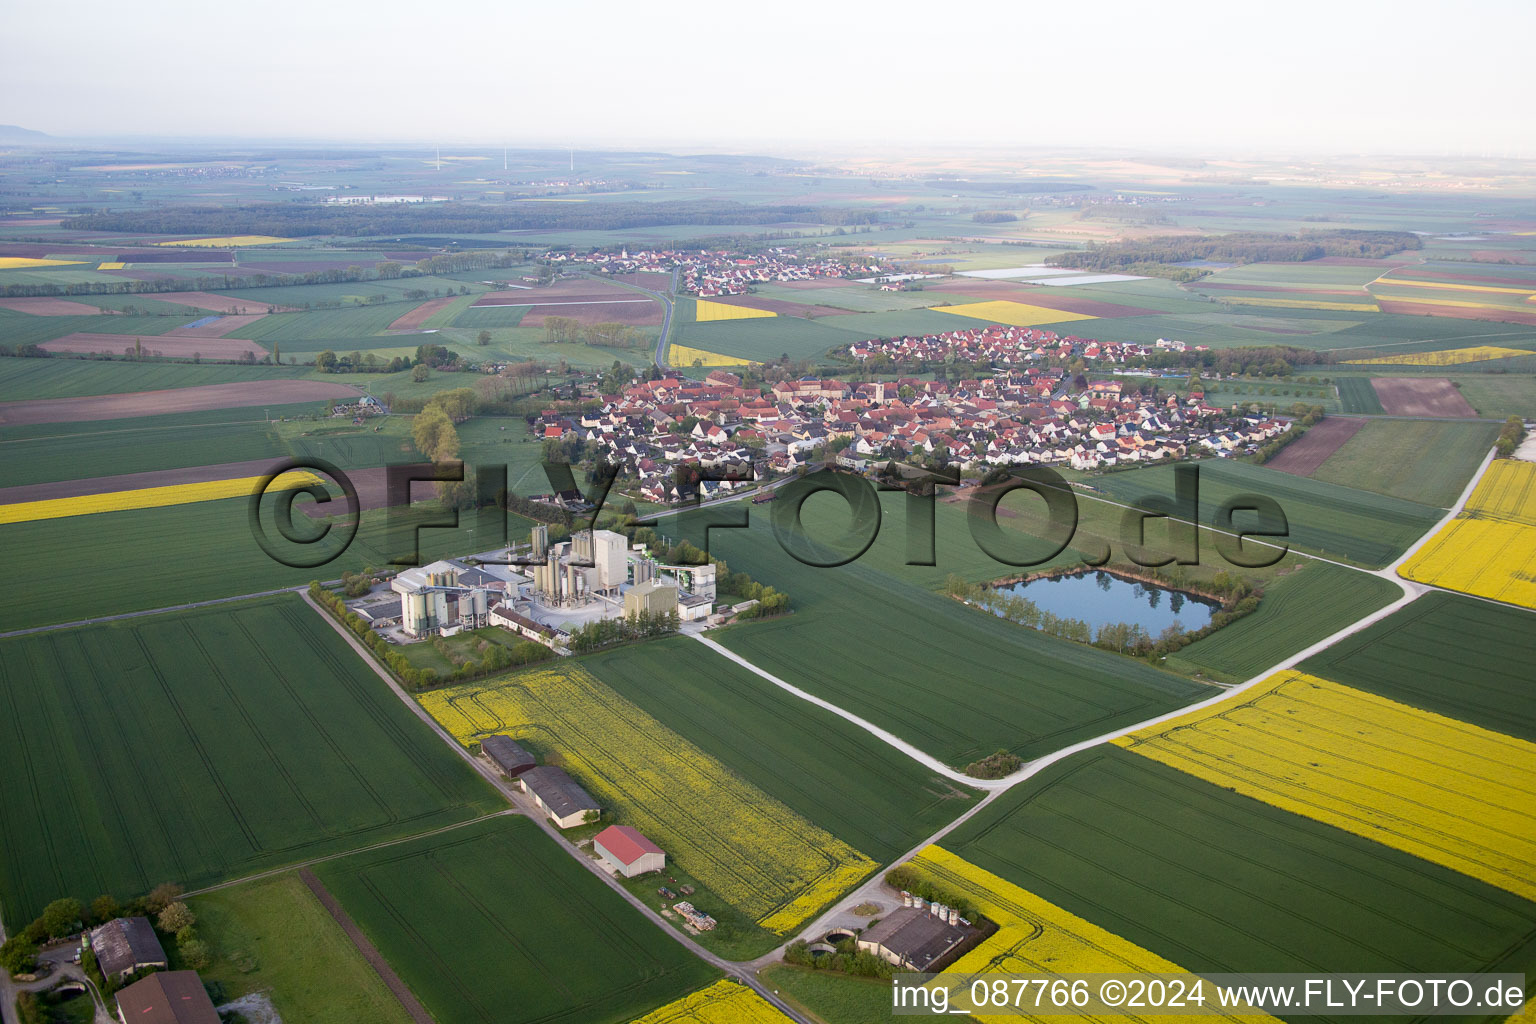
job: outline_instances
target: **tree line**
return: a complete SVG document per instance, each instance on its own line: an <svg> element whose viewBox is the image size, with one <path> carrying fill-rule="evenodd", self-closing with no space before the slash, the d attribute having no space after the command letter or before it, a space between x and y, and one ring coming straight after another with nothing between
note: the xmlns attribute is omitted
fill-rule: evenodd
<svg viewBox="0 0 1536 1024"><path fill-rule="evenodd" d="M597 204L557 203L516 203L513 208L459 201L381 206L329 206L306 201L262 203L227 206L183 206L90 213L65 219L64 230L107 231L143 234L197 234L219 236L254 234L289 237L402 235L411 233L470 234L517 230L613 230L670 225L756 225L795 221L833 225L866 225L880 222L880 214L874 210L794 204L755 205L707 200L653 202L628 201Z"/></svg>
<svg viewBox="0 0 1536 1024"><path fill-rule="evenodd" d="M1237 232L1221 236L1198 237L1164 236L1100 243L1090 242L1086 249L1047 257L1045 261L1048 266L1121 272L1138 264L1163 265L1203 260L1239 264L1258 262L1303 262L1330 256L1382 258L1398 251L1422 249L1422 239L1410 232L1342 229L1295 234Z"/></svg>
<svg viewBox="0 0 1536 1024"><path fill-rule="evenodd" d="M341 597L326 589L316 580L309 585L309 596L328 610L370 650L407 687L419 691L444 683L461 682L549 659L555 656L554 652L544 645L531 640L521 640L511 647L486 641L478 649L482 657L478 660L463 655L453 659L457 667L453 672L444 675L431 668L417 668L398 650L393 647L362 618L349 610Z"/></svg>

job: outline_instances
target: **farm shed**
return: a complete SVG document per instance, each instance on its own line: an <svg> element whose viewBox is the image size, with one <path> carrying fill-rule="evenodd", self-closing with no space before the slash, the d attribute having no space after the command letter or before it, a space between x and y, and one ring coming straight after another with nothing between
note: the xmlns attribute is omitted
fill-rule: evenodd
<svg viewBox="0 0 1536 1024"><path fill-rule="evenodd" d="M955 925L925 909L904 907L896 910L860 935L857 943L860 950L874 953L899 967L912 971L928 971L959 946L968 933L968 929Z"/></svg>
<svg viewBox="0 0 1536 1024"><path fill-rule="evenodd" d="M138 969L152 967L164 968L168 966L167 957L148 919L144 917L115 918L90 932L90 944L103 975L107 977L125 977Z"/></svg>
<svg viewBox="0 0 1536 1024"><path fill-rule="evenodd" d="M613 825L599 833L594 839L594 847L597 853L626 877L633 877L651 871L658 871L665 867L665 853L650 840L633 827L622 825Z"/></svg>
<svg viewBox="0 0 1536 1024"><path fill-rule="evenodd" d="M493 735L481 740L482 751L508 776L515 777L532 768L537 764L532 754L509 737L504 735Z"/></svg>
<svg viewBox="0 0 1536 1024"><path fill-rule="evenodd" d="M121 990L116 996L120 1019L138 1024L219 1024L220 1019L196 971L182 970L156 973Z"/></svg>
<svg viewBox="0 0 1536 1024"><path fill-rule="evenodd" d="M531 795L538 806L561 828L570 828L584 823L589 812L600 812L600 806L584 789L561 768L552 766L540 766L525 771L517 779L522 790Z"/></svg>

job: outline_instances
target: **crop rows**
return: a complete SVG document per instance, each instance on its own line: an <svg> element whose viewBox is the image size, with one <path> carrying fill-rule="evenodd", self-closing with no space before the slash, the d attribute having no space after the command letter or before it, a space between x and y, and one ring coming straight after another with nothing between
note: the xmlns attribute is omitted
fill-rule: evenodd
<svg viewBox="0 0 1536 1024"><path fill-rule="evenodd" d="M716 894L772 932L785 933L875 869L874 861L791 811L573 664L559 669L518 673L492 684L468 684L423 695L421 704L459 740L467 744L499 732L534 740L541 749L553 751L604 806L620 809L624 820L647 834Z"/></svg>
<svg viewBox="0 0 1536 1024"><path fill-rule="evenodd" d="M1529 795L1536 790L1536 745L1417 709L1299 672L1288 671L1236 700L1115 740L1125 748L1211 782L1454 869L1529 898L1536 897L1536 810Z"/></svg>

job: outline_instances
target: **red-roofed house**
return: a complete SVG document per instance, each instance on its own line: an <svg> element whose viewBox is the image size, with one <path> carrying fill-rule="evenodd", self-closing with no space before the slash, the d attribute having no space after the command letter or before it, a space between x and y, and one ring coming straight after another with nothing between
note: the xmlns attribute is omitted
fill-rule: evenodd
<svg viewBox="0 0 1536 1024"><path fill-rule="evenodd" d="M613 825L599 833L593 840L594 848L599 855L626 877L634 877L648 872L662 870L665 865L665 855L663 851L632 826Z"/></svg>

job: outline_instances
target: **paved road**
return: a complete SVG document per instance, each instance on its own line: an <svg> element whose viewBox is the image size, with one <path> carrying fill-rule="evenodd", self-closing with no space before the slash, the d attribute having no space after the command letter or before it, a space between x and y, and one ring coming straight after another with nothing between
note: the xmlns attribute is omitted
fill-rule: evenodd
<svg viewBox="0 0 1536 1024"><path fill-rule="evenodd" d="M304 592L301 596L319 616L331 626L377 674L404 704L468 764L499 791L519 811L529 817L580 864L649 919L667 935L727 975L751 987L778 1009L800 1024L813 1024L806 1017L792 1008L756 977L755 971L751 966L726 960L699 945L664 919L659 913L619 884L592 859L567 841L556 827L521 793L503 776L484 761L475 757L455 739L374 660L372 653Z"/></svg>
<svg viewBox="0 0 1536 1024"><path fill-rule="evenodd" d="M667 366L664 360L665 350L668 344L674 308L671 294L656 291L643 286L615 280L611 277L582 272L583 276L613 284L646 294L661 302L664 308L664 320L653 356L653 364L664 370ZM677 284L678 268L674 267L672 273L672 282L668 291L675 293Z"/></svg>
<svg viewBox="0 0 1536 1024"><path fill-rule="evenodd" d="M1492 449L1446 516L1422 535L1396 562L1384 569L1371 572L1397 583L1404 592L1398 600L1349 624L1329 636L1293 654L1256 675L1205 700L1148 719L1065 747L1026 763L1017 773L991 783L966 779L967 784L990 789L986 797L962 815L916 845L913 849L890 863L889 868L906 862L928 845L935 843L1012 787L1024 783L1047 768L1072 755L1109 742L1122 735L1144 729L1229 700L1258 685L1276 673L1290 669L1319 652L1403 609L1432 588L1399 578L1394 572L1463 509L1494 456ZM799 937L817 938L832 927L836 918L868 899L889 903L893 895L884 889L883 870L800 931ZM865 725L864 721L777 679L701 636L695 638L793 693L829 709L869 731L878 738L890 742L886 731ZM750 962L759 968L781 960L786 944ZM891 745L903 750L908 745L899 740ZM932 759L923 754L919 760L927 766Z"/></svg>

